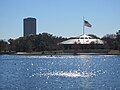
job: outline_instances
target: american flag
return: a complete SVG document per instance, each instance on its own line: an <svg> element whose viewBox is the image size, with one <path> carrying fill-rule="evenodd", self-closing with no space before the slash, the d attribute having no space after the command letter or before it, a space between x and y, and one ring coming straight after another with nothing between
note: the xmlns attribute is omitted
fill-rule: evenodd
<svg viewBox="0 0 120 90"><path fill-rule="evenodd" d="M88 22L89 21L84 20L84 26L91 27L93 26Z"/></svg>

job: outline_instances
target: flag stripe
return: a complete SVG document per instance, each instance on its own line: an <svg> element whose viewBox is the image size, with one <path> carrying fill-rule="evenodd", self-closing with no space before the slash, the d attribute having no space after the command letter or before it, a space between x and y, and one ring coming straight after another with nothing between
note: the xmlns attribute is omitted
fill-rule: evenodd
<svg viewBox="0 0 120 90"><path fill-rule="evenodd" d="M84 20L84 26L91 27L93 26L88 22L89 21Z"/></svg>

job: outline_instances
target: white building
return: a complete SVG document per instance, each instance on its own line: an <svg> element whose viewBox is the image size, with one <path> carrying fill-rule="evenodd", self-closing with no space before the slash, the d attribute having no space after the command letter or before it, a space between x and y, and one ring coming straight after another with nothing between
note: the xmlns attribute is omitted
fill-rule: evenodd
<svg viewBox="0 0 120 90"><path fill-rule="evenodd" d="M81 36L77 39L71 39L58 43L64 45L65 45L69 44L68 45L76 44L74 43L79 44L93 44L91 43L96 44L102 44L103 46L104 42L105 41L98 39L96 39L90 36L86 35L83 35Z"/></svg>

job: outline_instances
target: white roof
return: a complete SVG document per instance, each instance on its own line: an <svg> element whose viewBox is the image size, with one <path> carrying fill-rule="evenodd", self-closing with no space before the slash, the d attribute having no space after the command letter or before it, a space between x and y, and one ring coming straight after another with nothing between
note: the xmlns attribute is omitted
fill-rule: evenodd
<svg viewBox="0 0 120 90"><path fill-rule="evenodd" d="M74 43L81 44L89 44L93 43L98 44L104 44L104 41L103 41L99 39L95 39L92 37L87 35L83 35L81 36L77 39L71 39L58 43L61 44L76 44Z"/></svg>

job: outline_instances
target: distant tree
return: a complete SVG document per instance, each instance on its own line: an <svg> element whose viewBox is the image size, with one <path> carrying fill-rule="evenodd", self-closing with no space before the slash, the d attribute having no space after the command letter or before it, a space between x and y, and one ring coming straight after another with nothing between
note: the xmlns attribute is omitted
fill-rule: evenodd
<svg viewBox="0 0 120 90"><path fill-rule="evenodd" d="M15 40L15 44L16 48L15 47L16 51L25 52L26 51L28 47L26 43L26 39L22 37L19 38Z"/></svg>
<svg viewBox="0 0 120 90"><path fill-rule="evenodd" d="M15 45L15 40L11 39L8 40L9 46L9 51L15 51L16 46Z"/></svg>
<svg viewBox="0 0 120 90"><path fill-rule="evenodd" d="M108 38L115 39L116 37L116 35L114 34L106 34L106 35L102 37L104 38Z"/></svg>
<svg viewBox="0 0 120 90"><path fill-rule="evenodd" d="M0 52L3 51L7 51L8 49L8 43L6 41L2 40L0 40Z"/></svg>
<svg viewBox="0 0 120 90"><path fill-rule="evenodd" d="M32 35L25 37L20 37L16 39L15 40L11 39L8 40L9 44L9 50L12 51L26 52L37 51L46 51L57 50L61 48L57 46L58 43L62 41L66 40L66 38L54 36L51 34L45 33L41 33L43 34L36 35Z"/></svg>
<svg viewBox="0 0 120 90"><path fill-rule="evenodd" d="M117 35L120 35L120 30L117 31L119 32L116 32Z"/></svg>
<svg viewBox="0 0 120 90"><path fill-rule="evenodd" d="M108 34L104 36L103 35L102 41L103 39L106 43L104 44L106 45L105 48L107 45L108 48L106 49L112 49L116 50L117 48L116 35L114 34Z"/></svg>
<svg viewBox="0 0 120 90"><path fill-rule="evenodd" d="M74 42L73 46L72 47L73 51L74 49L74 54L78 54L77 53L79 49L79 44L76 43L78 42Z"/></svg>
<svg viewBox="0 0 120 90"><path fill-rule="evenodd" d="M90 48L93 49L97 48L96 47L96 45L94 41L93 40L90 44Z"/></svg>
<svg viewBox="0 0 120 90"><path fill-rule="evenodd" d="M99 37L93 34L88 34L88 36L90 36L96 39L101 39Z"/></svg>
<svg viewBox="0 0 120 90"><path fill-rule="evenodd" d="M118 30L118 32L116 34L116 38L118 50L120 51L120 30Z"/></svg>

